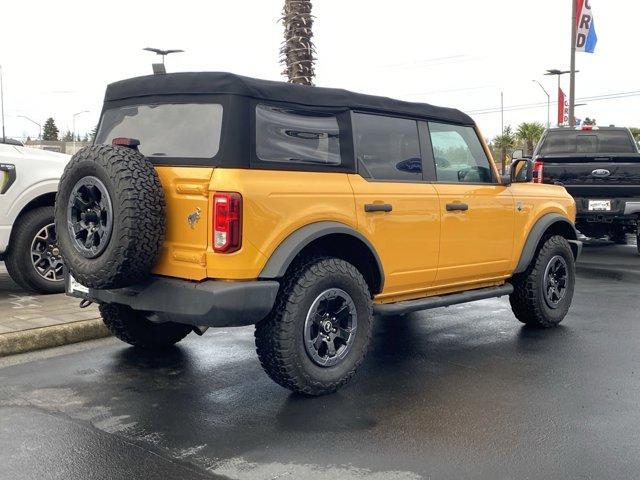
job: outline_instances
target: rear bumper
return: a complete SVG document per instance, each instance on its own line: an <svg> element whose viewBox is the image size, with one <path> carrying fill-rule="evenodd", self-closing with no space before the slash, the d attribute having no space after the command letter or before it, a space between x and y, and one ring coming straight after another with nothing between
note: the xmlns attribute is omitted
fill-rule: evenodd
<svg viewBox="0 0 640 480"><path fill-rule="evenodd" d="M228 281L212 280L197 282L161 277L152 277L143 283L124 288L104 290L90 289L86 293L76 290L70 291L68 274L66 278L68 295L101 303L115 303L127 305L135 310L149 313L150 316L156 315L158 321L170 321L199 326L224 327L252 325L266 317L273 307L279 287L278 281Z"/></svg>
<svg viewBox="0 0 640 480"><path fill-rule="evenodd" d="M586 198L578 197L575 198L577 210L576 219L584 221L602 223L609 223L615 221L626 221L635 222L640 216L640 197L625 198L605 197L600 196L596 197ZM611 211L589 211L589 200L611 200Z"/></svg>

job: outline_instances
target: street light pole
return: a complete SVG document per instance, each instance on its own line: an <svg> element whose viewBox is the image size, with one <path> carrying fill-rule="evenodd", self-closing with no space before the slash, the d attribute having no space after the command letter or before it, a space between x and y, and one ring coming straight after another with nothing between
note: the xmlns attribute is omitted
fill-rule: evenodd
<svg viewBox="0 0 640 480"><path fill-rule="evenodd" d="M26 119L39 127L39 140L42 136L42 125L30 118L26 116L22 115L18 115L17 117Z"/></svg>
<svg viewBox="0 0 640 480"><path fill-rule="evenodd" d="M2 66L0 64L0 107L1 111L2 129L2 139L3 143L6 142L5 127L4 105L3 92Z"/></svg>
<svg viewBox="0 0 640 480"><path fill-rule="evenodd" d="M547 128L550 128L550 95L539 81L534 79L533 81L537 83L543 91L547 97Z"/></svg>
<svg viewBox="0 0 640 480"><path fill-rule="evenodd" d="M90 112L88 110L84 110L73 114L73 134L72 132L73 138L73 145L74 155L76 152L76 117L81 114Z"/></svg>
<svg viewBox="0 0 640 480"><path fill-rule="evenodd" d="M84 110L73 114L73 133L74 141L75 143L76 129L76 117L81 114L85 113L89 113L89 111L88 110Z"/></svg>
<svg viewBox="0 0 640 480"><path fill-rule="evenodd" d="M571 70L569 70L549 69L544 75L550 76L554 75L557 76L558 80L558 102L559 100L559 93L561 88L560 85L560 76L569 73L571 73ZM561 125L559 121L557 126ZM573 72L576 73L578 72Z"/></svg>

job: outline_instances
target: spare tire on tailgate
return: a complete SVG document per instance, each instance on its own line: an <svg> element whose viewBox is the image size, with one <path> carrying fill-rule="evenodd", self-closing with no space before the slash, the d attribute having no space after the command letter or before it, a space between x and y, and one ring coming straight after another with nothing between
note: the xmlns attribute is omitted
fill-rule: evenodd
<svg viewBox="0 0 640 480"><path fill-rule="evenodd" d="M56 198L55 218L58 243L66 266L76 280L87 287L100 289L125 287L141 281L150 273L158 258L165 235L165 202L163 189L156 171L151 163L136 150L128 147L109 145L93 145L78 151L67 165L61 178Z"/></svg>

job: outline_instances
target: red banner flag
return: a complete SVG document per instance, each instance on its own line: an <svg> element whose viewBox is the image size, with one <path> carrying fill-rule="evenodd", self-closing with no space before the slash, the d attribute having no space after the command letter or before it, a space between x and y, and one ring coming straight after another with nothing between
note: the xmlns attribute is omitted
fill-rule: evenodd
<svg viewBox="0 0 640 480"><path fill-rule="evenodd" d="M565 125L568 121L568 102L565 94L560 87L558 93L558 126Z"/></svg>

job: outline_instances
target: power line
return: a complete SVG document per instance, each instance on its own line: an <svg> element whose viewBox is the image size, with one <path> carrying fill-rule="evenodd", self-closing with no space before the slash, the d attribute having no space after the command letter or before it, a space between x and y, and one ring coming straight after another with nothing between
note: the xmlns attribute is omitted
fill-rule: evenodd
<svg viewBox="0 0 640 480"><path fill-rule="evenodd" d="M640 96L640 90L637 91L621 92L597 95L595 96L578 98L577 101L586 101L593 102L597 101L612 100ZM523 104L504 107L504 111L514 111L545 107L547 103L539 103ZM501 107L492 107L489 108L467 111L468 114L481 115L501 112ZM552 104L557 104L557 101L553 101Z"/></svg>

